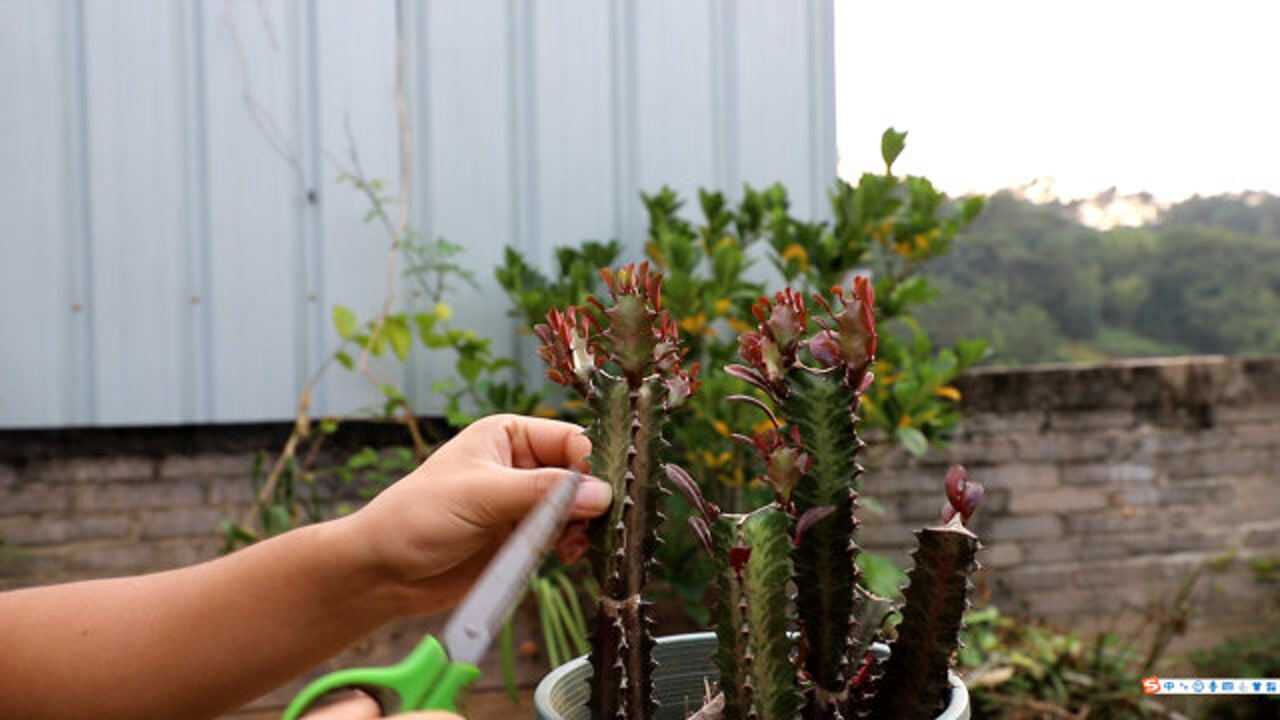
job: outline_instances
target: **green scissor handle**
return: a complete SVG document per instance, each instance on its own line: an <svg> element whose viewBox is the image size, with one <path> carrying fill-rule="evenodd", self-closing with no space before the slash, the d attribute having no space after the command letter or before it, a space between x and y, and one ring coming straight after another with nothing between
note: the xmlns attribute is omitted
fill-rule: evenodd
<svg viewBox="0 0 1280 720"><path fill-rule="evenodd" d="M294 698L283 715L283 720L296 720L320 697L332 691L349 687L367 687L388 689L400 697L402 711L423 710L441 710L457 713L455 700L459 693L480 675L480 670L472 664L451 661L443 645L433 636L427 635L412 653L399 663L388 667L339 670L321 677L309 684Z"/></svg>

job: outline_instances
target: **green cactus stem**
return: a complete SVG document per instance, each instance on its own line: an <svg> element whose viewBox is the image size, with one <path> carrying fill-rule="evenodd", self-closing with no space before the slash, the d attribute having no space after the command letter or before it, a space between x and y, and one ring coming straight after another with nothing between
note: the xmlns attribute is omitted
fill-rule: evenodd
<svg viewBox="0 0 1280 720"><path fill-rule="evenodd" d="M718 616L716 661L720 671L720 687L725 699L723 714L725 720L756 718L763 720L793 720L801 706L796 674L791 658L794 642L787 630L794 620L794 608L788 585L792 574L790 517L783 510L771 504L746 515L722 515L714 521L711 532L716 568Z"/></svg>
<svg viewBox="0 0 1280 720"><path fill-rule="evenodd" d="M697 364L686 370L681 367L682 350L674 322L661 307L661 275L649 271L648 263L600 272L612 296L608 305L590 297L591 307L552 310L535 331L542 343L538 353L548 364L548 378L577 391L586 401L591 419L587 432L592 442L591 466L593 474L613 486L615 502L608 512L590 525L592 573L603 592L595 612L591 658L593 671L590 707L595 718L646 720L656 712L652 686L653 662L652 618L645 590L660 538L662 484L661 455L667 446L663 436L669 414L696 389Z"/></svg>
<svg viewBox="0 0 1280 720"><path fill-rule="evenodd" d="M970 578L977 568L976 554L980 546L977 538L962 524L975 510L982 495L981 486L967 482L963 469L957 466L948 473L947 482L949 505L943 512L950 519L943 525L918 531L913 568L908 575L909 583L904 592L902 620L874 700L875 717L890 717L912 720L934 718L949 700L948 674L953 654L959 646L959 637L972 586Z"/></svg>
<svg viewBox="0 0 1280 720"><path fill-rule="evenodd" d="M814 685L806 716L831 716L845 696L856 620L853 589L858 581L855 509L860 469L855 456L864 445L856 435L857 407L868 384L877 341L871 284L860 276L847 296L843 287L834 289L836 307L820 296L814 298L828 313L829 322L816 319L823 329L806 340L809 319L803 298L789 289L757 302L753 309L759 328L739 338L743 364L725 370L757 387L771 399L773 410L764 408L775 429L749 439L761 456L778 501L799 529L800 519L819 508L825 508L823 517L797 533L793 553L804 675ZM814 365L803 362L800 350L806 350Z"/></svg>

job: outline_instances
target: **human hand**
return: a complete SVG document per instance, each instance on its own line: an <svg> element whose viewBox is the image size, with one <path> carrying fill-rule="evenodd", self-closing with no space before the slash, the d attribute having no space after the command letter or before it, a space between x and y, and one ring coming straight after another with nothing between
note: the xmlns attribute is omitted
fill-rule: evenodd
<svg viewBox="0 0 1280 720"><path fill-rule="evenodd" d="M383 717L378 703L370 696L360 690L353 690L336 697L330 702L304 715L302 720L366 720ZM394 716L403 720L463 720L458 716L447 712L432 711L403 714Z"/></svg>
<svg viewBox="0 0 1280 720"><path fill-rule="evenodd" d="M486 417L472 424L432 454L422 465L343 521L350 523L352 541L362 545L382 574L409 592L407 613L422 614L447 609L458 602L517 523L541 499L547 490L573 470L586 471L591 444L578 425L559 421L506 414ZM611 487L595 478L586 478L579 488L571 512L572 519L590 518L605 512L611 501Z"/></svg>

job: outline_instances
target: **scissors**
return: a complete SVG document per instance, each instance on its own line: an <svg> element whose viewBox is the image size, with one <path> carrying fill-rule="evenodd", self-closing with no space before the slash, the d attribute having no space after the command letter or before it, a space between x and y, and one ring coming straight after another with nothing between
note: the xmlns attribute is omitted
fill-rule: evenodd
<svg viewBox="0 0 1280 720"><path fill-rule="evenodd" d="M549 545L562 529L581 478L580 473L574 472L551 489L536 508L522 522L487 567L446 625L440 641L431 635L425 636L416 649L399 663L388 667L346 669L327 674L310 683L294 698L283 715L283 720L296 720L321 697L335 690L357 688L380 691L398 701L398 706L383 709L394 711L439 710L457 712L456 699L480 674L478 664L527 587L529 575L536 569Z"/></svg>

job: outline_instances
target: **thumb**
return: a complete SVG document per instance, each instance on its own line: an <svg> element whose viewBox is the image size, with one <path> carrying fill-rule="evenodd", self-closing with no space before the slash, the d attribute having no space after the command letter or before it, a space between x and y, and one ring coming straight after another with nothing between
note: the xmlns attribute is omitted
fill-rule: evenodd
<svg viewBox="0 0 1280 720"><path fill-rule="evenodd" d="M549 490L573 472L563 468L542 468L529 470L504 468L482 487L476 488L464 496L464 502L474 514L489 524L505 524L519 521L542 499ZM573 501L570 516L576 519L595 517L607 510L612 500L612 487L600 480L590 476L584 476Z"/></svg>

